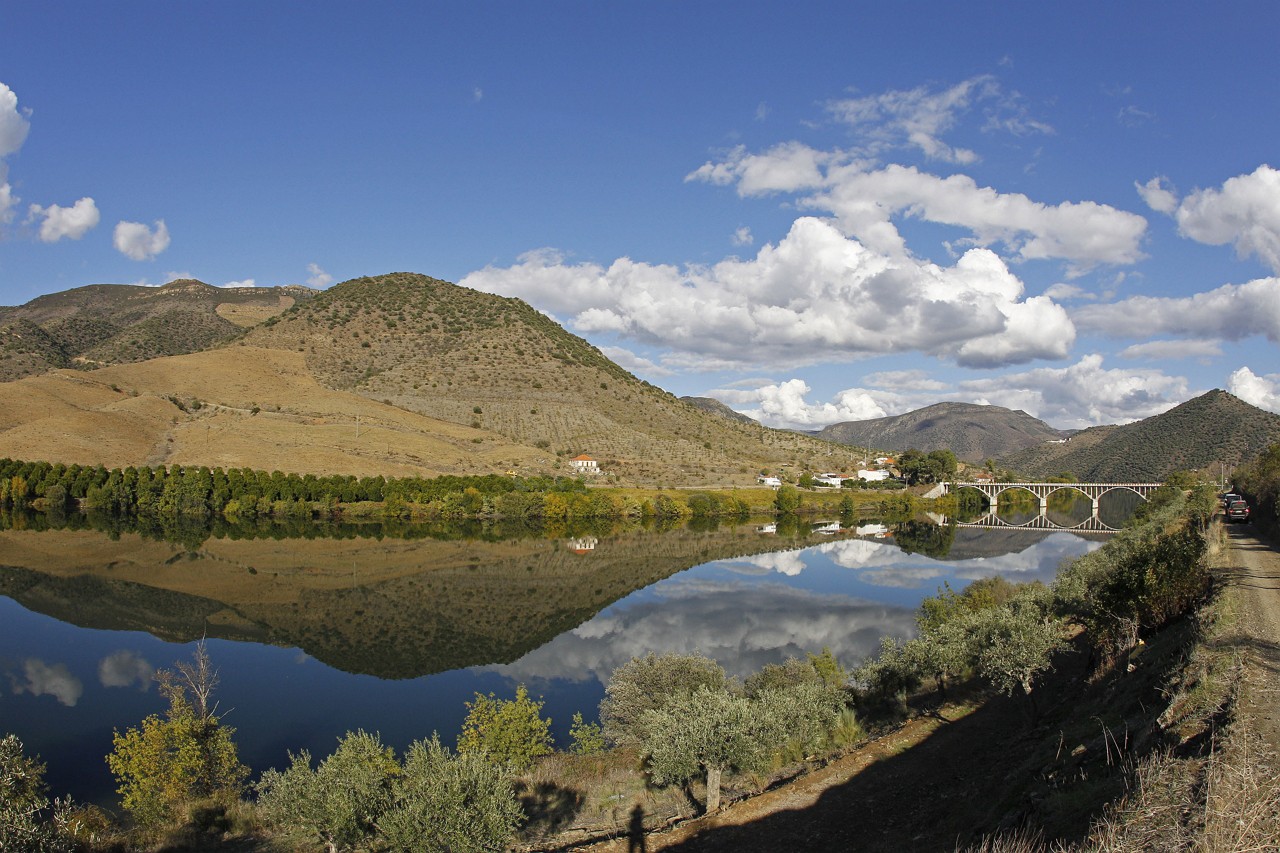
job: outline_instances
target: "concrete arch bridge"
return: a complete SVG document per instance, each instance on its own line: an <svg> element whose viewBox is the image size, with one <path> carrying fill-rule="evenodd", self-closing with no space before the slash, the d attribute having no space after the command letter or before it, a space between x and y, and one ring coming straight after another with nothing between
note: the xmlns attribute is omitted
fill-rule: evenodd
<svg viewBox="0 0 1280 853"><path fill-rule="evenodd" d="M1091 517L1077 527L1081 529L1103 531L1112 529L1099 519L1100 498L1107 493L1116 490L1128 490L1146 500L1152 492L1161 487L1164 483L1055 483L1033 482L1011 483L973 482L943 483L941 494L949 494L961 488L972 488L982 493L987 499L993 510L989 517L993 520L981 526L1007 526L1045 528L1062 528L1048 520L1047 512L1049 496L1060 490L1073 490L1090 499L1092 506ZM1032 493L1039 500L1039 515L1026 524L1014 525L1000 521L994 514L999 495L1008 490L1022 490Z"/></svg>

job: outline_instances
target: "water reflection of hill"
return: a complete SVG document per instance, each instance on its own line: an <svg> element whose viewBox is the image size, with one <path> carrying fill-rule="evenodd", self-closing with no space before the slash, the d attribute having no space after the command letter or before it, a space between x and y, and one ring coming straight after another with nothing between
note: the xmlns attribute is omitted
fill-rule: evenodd
<svg viewBox="0 0 1280 853"><path fill-rule="evenodd" d="M542 539L496 541L381 540L207 540L194 550L125 533L114 539L92 531L0 531L0 592L31 609L83 627L145 631L167 640L188 641L203 636L296 647L340 670L389 678L407 678L471 665L510 662L587 620L613 601L684 569L712 560L802 546L807 540L756 536L739 528L713 531L630 532L599 539L588 550L579 542Z"/></svg>

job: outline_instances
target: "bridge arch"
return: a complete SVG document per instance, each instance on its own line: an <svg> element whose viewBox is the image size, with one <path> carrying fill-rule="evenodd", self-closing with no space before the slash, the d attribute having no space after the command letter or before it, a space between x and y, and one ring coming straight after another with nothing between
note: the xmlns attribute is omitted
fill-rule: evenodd
<svg viewBox="0 0 1280 853"><path fill-rule="evenodd" d="M1163 483L1058 483L1036 482L1002 483L980 482L943 483L943 495L962 488L970 488L975 489L984 495L992 506L996 505L999 495L1006 491L1017 489L1027 491L1039 499L1041 516L1047 511L1048 497L1056 491L1067 489L1075 490L1091 500L1093 515L1097 516L1100 498L1106 493L1116 490L1129 490L1146 500L1152 492L1161 487Z"/></svg>

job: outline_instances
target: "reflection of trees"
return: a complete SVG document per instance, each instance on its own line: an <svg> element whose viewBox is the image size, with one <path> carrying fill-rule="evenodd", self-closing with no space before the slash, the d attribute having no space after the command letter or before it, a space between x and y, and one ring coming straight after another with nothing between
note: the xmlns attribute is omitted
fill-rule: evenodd
<svg viewBox="0 0 1280 853"><path fill-rule="evenodd" d="M942 526L928 521L910 520L894 526L894 542L907 554L920 554L937 559L943 559L949 554L955 537L956 525L954 521Z"/></svg>

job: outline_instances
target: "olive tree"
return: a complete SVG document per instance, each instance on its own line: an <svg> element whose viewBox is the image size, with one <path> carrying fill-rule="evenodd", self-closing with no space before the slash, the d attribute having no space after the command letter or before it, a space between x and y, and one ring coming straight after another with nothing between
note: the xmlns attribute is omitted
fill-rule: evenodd
<svg viewBox="0 0 1280 853"><path fill-rule="evenodd" d="M783 733L782 722L770 714L762 714L760 704L745 697L703 685L691 693L674 697L662 707L645 711L642 716L643 746L652 780L659 784L680 783L704 772L706 781L706 813L719 811L721 778L724 772L733 768L744 770L763 770Z"/></svg>
<svg viewBox="0 0 1280 853"><path fill-rule="evenodd" d="M435 737L410 744L402 767L392 749L383 745L378 736L358 731L340 739L337 750L313 769L309 753L291 754L291 766L284 771L268 770L257 785L259 814L267 824L303 843L322 843L327 851L373 848L401 851L437 851L455 853L501 849L510 841L523 816L506 768L491 762L485 753L453 754Z"/></svg>
<svg viewBox="0 0 1280 853"><path fill-rule="evenodd" d="M51 853L75 849L70 840L59 833L58 827L65 824L69 804L57 800L51 805L48 799L44 779L45 766L40 762L25 755L23 744L15 735L9 734L0 739L0 851L28 851L32 853Z"/></svg>
<svg viewBox="0 0 1280 853"><path fill-rule="evenodd" d="M650 653L645 656L632 659L614 671L606 688L606 694L600 705L600 717L605 737L617 746L635 746L645 739L644 713L659 709L675 699L686 697L701 687L724 691L729 681L720 664L704 656L669 653L658 655Z"/></svg>
<svg viewBox="0 0 1280 853"><path fill-rule="evenodd" d="M1065 646L1065 627L1061 620L1045 613L1036 602L1020 598L1005 606L976 612L968 620L977 651L976 666L979 675L1008 696L1020 690L1027 701L1031 720L1037 716L1033 689L1039 675L1052 669L1052 656Z"/></svg>
<svg viewBox="0 0 1280 853"><path fill-rule="evenodd" d="M466 853L503 849L514 835L523 817L507 771L478 754L452 754L434 735L431 740L412 743L405 757L403 771L393 784L394 806L376 822L380 836L392 851L439 851L443 853Z"/></svg>
<svg viewBox="0 0 1280 853"><path fill-rule="evenodd" d="M259 813L267 823L320 842L330 851L352 848L374 835L378 818L390 809L393 802L392 780L402 772L392 749L383 745L377 734L369 734L361 730L341 738L337 750L312 769L309 751L290 755L291 764L284 772L268 769L257 784Z"/></svg>

